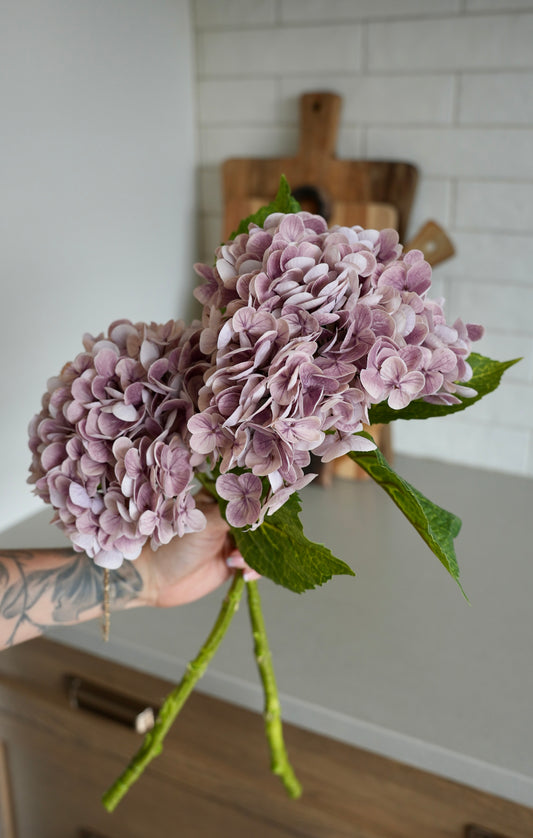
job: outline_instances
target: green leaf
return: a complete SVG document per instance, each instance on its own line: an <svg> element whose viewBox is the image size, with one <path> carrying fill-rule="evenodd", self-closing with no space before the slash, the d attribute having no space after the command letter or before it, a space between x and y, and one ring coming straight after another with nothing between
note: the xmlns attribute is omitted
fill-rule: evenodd
<svg viewBox="0 0 533 838"><path fill-rule="evenodd" d="M395 472L378 449L368 452L352 452L348 455L375 480L387 493L417 531L453 578L459 583L459 570L453 540L460 533L461 521L458 517L433 503Z"/></svg>
<svg viewBox="0 0 533 838"><path fill-rule="evenodd" d="M230 239L234 239L237 235L248 232L249 224L254 223L259 226L262 227L267 216L275 212L288 213L297 213L301 208L298 202L292 197L290 187L286 178L283 174L280 179L280 185L275 199L269 204L261 208L255 213L240 222L239 226L236 231L231 234Z"/></svg>
<svg viewBox="0 0 533 838"><path fill-rule="evenodd" d="M310 541L305 537L299 517L301 506L297 493L294 493L283 506L271 516L266 516L264 523L254 531L243 531L239 529L230 528L237 546L247 563L256 571L280 585L298 593L311 589L326 582L335 574L356 575L346 563L334 557L330 550L324 546Z"/></svg>
<svg viewBox="0 0 533 838"><path fill-rule="evenodd" d="M509 368L520 361L520 358L504 362L499 362L476 353L471 353L468 359L473 371L473 376L471 380L465 383L477 391L477 396L470 398L463 398L459 396L461 403L449 406L432 404L421 400L415 400L402 410L394 410L385 403L374 405L369 412L370 424L386 424L397 419L423 419L448 415L465 409L498 387L504 372Z"/></svg>

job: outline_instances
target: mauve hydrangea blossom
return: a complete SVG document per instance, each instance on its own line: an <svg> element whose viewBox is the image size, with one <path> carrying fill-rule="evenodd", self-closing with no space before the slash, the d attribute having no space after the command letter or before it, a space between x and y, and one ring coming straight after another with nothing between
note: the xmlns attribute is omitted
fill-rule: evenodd
<svg viewBox="0 0 533 838"><path fill-rule="evenodd" d="M313 477L305 473L312 452L325 462L350 451L376 447L366 437L358 435L367 421L370 406L386 400L395 411L406 407L414 398L449 405L474 392L457 382L467 382L473 373L467 361L472 341L481 337L483 328L458 322L447 325L441 302L428 299L432 270L419 250L403 255L396 231L340 227L329 228L322 217L301 211L294 214L272 213L261 227L251 223L249 230L217 249L215 266L195 265L204 282L194 293L204 307L200 348L211 355L211 365L199 394L199 412L188 421L192 451L220 470L216 491L229 501L228 512L235 526L256 525Z"/></svg>
<svg viewBox="0 0 533 838"><path fill-rule="evenodd" d="M41 411L30 423L30 447L34 455L29 482L35 483L35 493L55 507L54 521L65 530L77 550L86 552L98 564L112 569L121 566L123 559L136 559L148 538L154 549L178 535L205 528L205 516L196 508L191 489L194 472L187 423L194 412L207 363L199 347L200 331L198 322L188 328L181 322L172 321L162 325L137 323L121 320L110 325L107 335L84 336L85 351L65 366L58 377L49 380Z"/></svg>
<svg viewBox="0 0 533 838"><path fill-rule="evenodd" d="M222 498L229 501L226 510L226 519L231 526L242 527L257 520L260 514L261 506L262 484L260 478L248 471L240 475L229 473L221 475L217 480L217 491Z"/></svg>

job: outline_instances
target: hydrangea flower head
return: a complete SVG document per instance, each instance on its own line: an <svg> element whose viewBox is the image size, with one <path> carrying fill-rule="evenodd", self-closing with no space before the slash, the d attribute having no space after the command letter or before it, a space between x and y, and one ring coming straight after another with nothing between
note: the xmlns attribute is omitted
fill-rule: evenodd
<svg viewBox="0 0 533 838"><path fill-rule="evenodd" d="M262 227L255 224L216 250L215 266L195 265L204 282L194 293L204 306L200 347L211 354L211 365L199 394L199 413L188 421L192 451L221 466L216 490L227 499L234 519L256 527L264 517L312 477L304 473L313 452L325 462L350 451L375 447L366 437L358 435L368 421L369 406L385 401L396 411L418 398L449 405L472 392L460 385L473 375L467 361L472 341L481 337L482 328L457 322L448 326L441 304L426 297L431 284L431 269L419 250L403 255L396 231L341 227L328 228L325 219L307 212L270 214ZM264 482L246 483L231 471L246 470Z"/></svg>
<svg viewBox="0 0 533 838"><path fill-rule="evenodd" d="M110 568L121 566L123 559L136 559L148 538L154 549L178 534L204 529L205 516L196 508L191 491L193 468L187 423L194 412L207 363L199 347L200 331L197 323L188 328L181 322L172 321L162 325L138 323L122 320L112 323L106 335L84 337L85 350L63 368L59 376L49 380L41 411L30 423L30 446L33 456L29 482L35 483L35 493L55 507L55 520L65 531L78 551L85 551L97 564Z"/></svg>

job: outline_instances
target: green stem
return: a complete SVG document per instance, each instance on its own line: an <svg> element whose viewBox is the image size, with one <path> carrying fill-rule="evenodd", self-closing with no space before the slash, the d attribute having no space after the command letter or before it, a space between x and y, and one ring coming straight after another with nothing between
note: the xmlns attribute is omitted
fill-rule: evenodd
<svg viewBox="0 0 533 838"><path fill-rule="evenodd" d="M257 664L263 685L265 697L264 717L266 734L270 749L272 772L280 777L289 795L293 798L298 798L302 792L302 788L294 773L287 754L283 736L281 717L281 710L270 650L269 648L258 589L256 582L247 582L248 603L254 641L254 650Z"/></svg>
<svg viewBox="0 0 533 838"><path fill-rule="evenodd" d="M153 729L147 734L141 747L122 774L107 791L103 797L103 805L111 813L131 786L139 777L150 762L161 753L164 738L187 699L209 664L229 626L233 616L238 608L244 585L242 572L237 572L224 600L216 621L207 639L195 659L190 662L180 683L167 697L161 709Z"/></svg>

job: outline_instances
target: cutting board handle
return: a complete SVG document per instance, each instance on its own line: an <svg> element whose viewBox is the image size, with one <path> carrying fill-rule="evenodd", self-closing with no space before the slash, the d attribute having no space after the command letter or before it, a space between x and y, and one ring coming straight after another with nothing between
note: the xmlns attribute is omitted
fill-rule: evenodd
<svg viewBox="0 0 533 838"><path fill-rule="evenodd" d="M342 97L338 94L326 92L304 93L300 98L300 135L299 156L306 158L330 158L335 156L337 138L342 102Z"/></svg>
<svg viewBox="0 0 533 838"><path fill-rule="evenodd" d="M432 267L455 255L455 249L445 230L436 221L428 220L412 239L407 242L404 248L405 252L415 249L421 250L425 259Z"/></svg>

